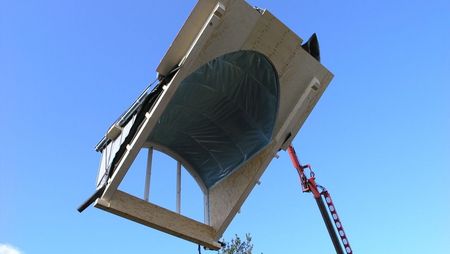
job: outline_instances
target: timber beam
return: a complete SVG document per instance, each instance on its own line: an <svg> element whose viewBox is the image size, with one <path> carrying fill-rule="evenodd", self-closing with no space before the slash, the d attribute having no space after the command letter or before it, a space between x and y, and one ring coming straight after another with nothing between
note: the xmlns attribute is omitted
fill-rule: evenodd
<svg viewBox="0 0 450 254"><path fill-rule="evenodd" d="M107 201L103 199L98 199L95 204L96 207L136 222L156 229L180 238L196 243L213 250L217 250L221 248L221 246L215 237L216 233L212 227L158 206L147 202L122 191L117 190L113 195L110 201Z"/></svg>

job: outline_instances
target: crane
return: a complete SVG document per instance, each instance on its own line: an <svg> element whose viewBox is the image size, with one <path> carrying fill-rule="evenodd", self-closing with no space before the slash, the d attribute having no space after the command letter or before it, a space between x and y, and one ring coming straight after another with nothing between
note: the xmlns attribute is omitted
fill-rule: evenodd
<svg viewBox="0 0 450 254"><path fill-rule="evenodd" d="M293 165L299 175L302 192L308 192L312 193L320 211L337 254L352 254L353 252L343 227L330 194L324 187L317 184L315 180L315 174L312 168L309 164L301 165L294 149L292 145L290 145L287 150ZM309 171L309 177L304 173L307 168Z"/></svg>

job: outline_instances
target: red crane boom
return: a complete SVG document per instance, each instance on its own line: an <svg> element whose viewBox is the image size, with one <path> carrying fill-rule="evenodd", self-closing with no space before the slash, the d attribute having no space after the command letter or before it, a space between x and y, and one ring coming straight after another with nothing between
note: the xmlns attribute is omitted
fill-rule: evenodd
<svg viewBox="0 0 450 254"><path fill-rule="evenodd" d="M317 184L315 180L315 175L310 165L309 164L301 165L294 149L291 144L287 149L293 165L296 169L299 175L303 193L304 192L311 192L315 199L327 228L337 254L351 254L353 253L341 222L329 192L323 187ZM309 169L310 173L309 178L305 174L305 169Z"/></svg>

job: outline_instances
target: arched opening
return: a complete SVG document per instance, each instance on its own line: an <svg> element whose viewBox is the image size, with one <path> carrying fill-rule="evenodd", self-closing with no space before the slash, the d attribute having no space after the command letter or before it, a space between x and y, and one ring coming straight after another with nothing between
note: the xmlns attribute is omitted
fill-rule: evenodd
<svg viewBox="0 0 450 254"><path fill-rule="evenodd" d="M277 115L279 100L279 82L277 72L267 57L258 52L245 50L229 53L214 59L200 67L183 80L152 132L147 141L157 147L162 147L164 151L188 165L188 169L194 177L198 176L203 186L209 188L230 174L242 164L264 148L270 142Z"/></svg>
<svg viewBox="0 0 450 254"><path fill-rule="evenodd" d="M156 147L146 145L140 151L120 185L120 189L138 198L198 221L204 223L205 219L204 195L204 191L198 183L196 179L192 176L183 163L171 155Z"/></svg>

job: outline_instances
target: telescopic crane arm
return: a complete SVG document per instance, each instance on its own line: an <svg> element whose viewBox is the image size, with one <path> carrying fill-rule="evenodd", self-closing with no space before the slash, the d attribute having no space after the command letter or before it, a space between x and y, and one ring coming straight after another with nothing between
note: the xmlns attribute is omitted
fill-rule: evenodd
<svg viewBox="0 0 450 254"><path fill-rule="evenodd" d="M296 169L299 175L302 189L303 192L312 192L320 211L337 254L351 254L353 253L341 222L329 193L326 189L315 182L315 175L310 165L309 164L301 165L294 149L291 144L287 149L293 165ZM309 169L310 174L308 178L305 174L305 169Z"/></svg>

